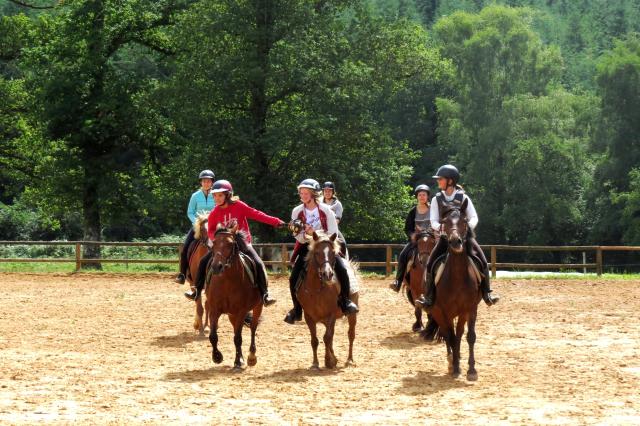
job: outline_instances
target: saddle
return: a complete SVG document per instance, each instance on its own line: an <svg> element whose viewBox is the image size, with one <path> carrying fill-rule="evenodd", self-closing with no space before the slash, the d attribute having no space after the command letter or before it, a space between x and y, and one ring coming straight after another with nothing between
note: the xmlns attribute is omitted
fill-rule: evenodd
<svg viewBox="0 0 640 426"><path fill-rule="evenodd" d="M191 260L196 250L201 242L200 240L193 240L187 249L187 266L191 264ZM192 281L196 278L191 276L191 272L189 267L187 267L186 276L186 278L190 281Z"/></svg>

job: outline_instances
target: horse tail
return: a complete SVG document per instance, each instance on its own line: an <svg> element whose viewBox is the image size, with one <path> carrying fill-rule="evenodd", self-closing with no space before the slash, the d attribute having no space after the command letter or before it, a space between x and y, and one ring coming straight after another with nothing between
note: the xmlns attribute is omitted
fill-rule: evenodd
<svg viewBox="0 0 640 426"><path fill-rule="evenodd" d="M444 338L440 331L439 327L437 323L429 313L427 323L424 329L420 334L423 339L430 342L434 341L439 342L443 342Z"/></svg>
<svg viewBox="0 0 640 426"><path fill-rule="evenodd" d="M200 213L196 218L196 219L193 226L194 230L194 236L196 240L200 239L201 235L201 230L202 224L207 222L208 220L208 214L206 213Z"/></svg>

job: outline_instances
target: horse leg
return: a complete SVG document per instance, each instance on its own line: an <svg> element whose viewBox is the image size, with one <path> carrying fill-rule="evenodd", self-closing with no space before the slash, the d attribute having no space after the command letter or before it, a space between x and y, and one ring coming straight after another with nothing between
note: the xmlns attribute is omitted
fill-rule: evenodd
<svg viewBox="0 0 640 426"><path fill-rule="evenodd" d="M470 316L467 327L467 340L469 348L469 368L467 372L467 380L471 381L475 381L478 379L478 375L475 366L474 346L476 339L475 327L477 311Z"/></svg>
<svg viewBox="0 0 640 426"><path fill-rule="evenodd" d="M422 308L415 308L415 312L416 322L413 324L412 329L413 332L418 332L422 330L423 329L422 324Z"/></svg>
<svg viewBox="0 0 640 426"><path fill-rule="evenodd" d="M443 338L445 342L447 353L448 369L448 373L452 375L454 370L453 365L453 348L454 338L452 330L452 323L450 327L447 323L446 328L440 328L440 333Z"/></svg>
<svg viewBox="0 0 640 426"><path fill-rule="evenodd" d="M464 333L464 329L466 321L465 317L460 316L457 321L456 328L454 337L452 335L454 345L453 348L453 376L458 377L460 373L460 349L462 336Z"/></svg>
<svg viewBox="0 0 640 426"><path fill-rule="evenodd" d="M198 331L201 336L204 336L204 332L203 317L204 309L202 303L202 298L201 298L195 302L195 315L194 322L193 326L196 331Z"/></svg>
<svg viewBox="0 0 640 426"><path fill-rule="evenodd" d="M244 315L230 315L229 318L233 325L234 331L234 344L236 350L233 371L241 371L245 364L242 352L242 331L244 320Z"/></svg>
<svg viewBox="0 0 640 426"><path fill-rule="evenodd" d="M217 312L210 312L209 316L210 330L209 339L211 343L212 347L212 358L214 363L218 364L223 361L223 357L222 353L218 349L218 333L217 335L218 322L220 314Z"/></svg>
<svg viewBox="0 0 640 426"><path fill-rule="evenodd" d="M311 343L313 354L313 361L311 369L315 370L319 370L319 363L317 355L317 351L319 343L317 336L317 326L315 322L312 318L307 315L305 310L305 320L308 326L310 332L311 338Z"/></svg>
<svg viewBox="0 0 640 426"><path fill-rule="evenodd" d="M356 331L357 318L357 314L352 314L348 316L349 330L348 328L349 348L348 358L345 366L354 365L353 354L353 343L355 339Z"/></svg>
<svg viewBox="0 0 640 426"><path fill-rule="evenodd" d="M333 315L327 322L325 332L323 339L325 346L325 367L331 369L335 368L337 364L337 359L335 356L333 349L333 340L335 329L335 325L336 319Z"/></svg>
<svg viewBox="0 0 640 426"><path fill-rule="evenodd" d="M262 312L263 304L258 304L253 310L253 314L250 328L251 330L251 334L250 353L248 357L247 362L249 366L255 366L257 362L256 351L255 336L260 317Z"/></svg>

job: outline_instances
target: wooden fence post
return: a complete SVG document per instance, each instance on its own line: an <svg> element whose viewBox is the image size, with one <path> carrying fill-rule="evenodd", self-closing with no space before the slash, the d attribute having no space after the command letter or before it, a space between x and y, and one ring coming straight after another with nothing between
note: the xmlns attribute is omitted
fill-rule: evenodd
<svg viewBox="0 0 640 426"><path fill-rule="evenodd" d="M495 246L491 246L491 250L490 254L491 258L491 276L492 278L496 278L497 271L497 265L496 267L497 261L497 251Z"/></svg>
<svg viewBox="0 0 640 426"><path fill-rule="evenodd" d="M81 250L81 243L77 242L75 245L75 250L76 268L76 272L77 272L81 269L82 265Z"/></svg>
<svg viewBox="0 0 640 426"><path fill-rule="evenodd" d="M386 275L387 277L391 275L392 271L392 264L391 266L392 258L392 249L390 245L386 245Z"/></svg>
<svg viewBox="0 0 640 426"><path fill-rule="evenodd" d="M282 244L281 247L281 251L282 269L282 273L285 274L288 272L288 260L289 262L288 255L287 244Z"/></svg>
<svg viewBox="0 0 640 426"><path fill-rule="evenodd" d="M597 276L601 276L603 272L603 254L602 247L598 246L596 250L596 260Z"/></svg>

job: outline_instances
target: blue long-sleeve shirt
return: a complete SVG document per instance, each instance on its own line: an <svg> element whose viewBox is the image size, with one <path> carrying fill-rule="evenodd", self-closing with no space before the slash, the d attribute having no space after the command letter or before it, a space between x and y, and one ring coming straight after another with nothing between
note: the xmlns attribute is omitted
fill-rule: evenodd
<svg viewBox="0 0 640 426"><path fill-rule="evenodd" d="M187 215L193 225L195 223L196 217L200 212L208 213L214 209L215 205L214 198L212 193L209 193L206 197L202 190L198 190L192 194L188 206L187 211Z"/></svg>

